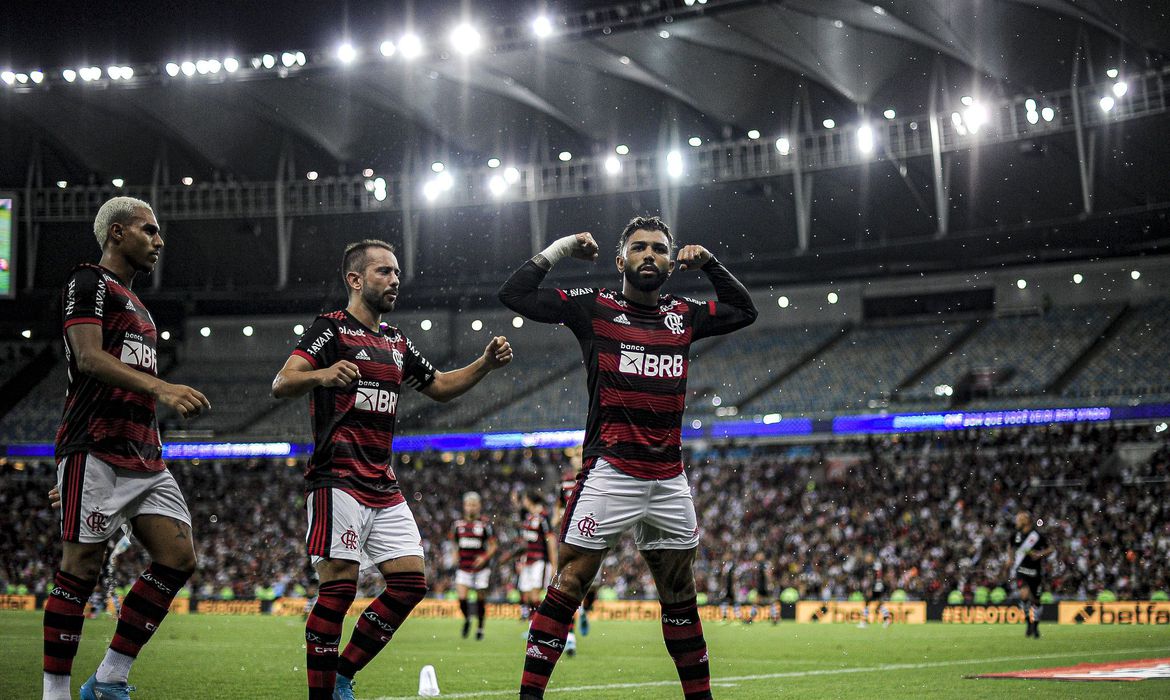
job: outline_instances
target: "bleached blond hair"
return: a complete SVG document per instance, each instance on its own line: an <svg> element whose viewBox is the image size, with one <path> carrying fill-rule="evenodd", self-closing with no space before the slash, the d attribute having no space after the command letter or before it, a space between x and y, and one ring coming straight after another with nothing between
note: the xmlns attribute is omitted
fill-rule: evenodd
<svg viewBox="0 0 1170 700"><path fill-rule="evenodd" d="M100 248L104 249L110 227L114 224L128 224L134 219L140 209L145 209L153 213L152 207L146 202L136 198L125 196L121 196L110 199L101 206L94 220L94 234Z"/></svg>

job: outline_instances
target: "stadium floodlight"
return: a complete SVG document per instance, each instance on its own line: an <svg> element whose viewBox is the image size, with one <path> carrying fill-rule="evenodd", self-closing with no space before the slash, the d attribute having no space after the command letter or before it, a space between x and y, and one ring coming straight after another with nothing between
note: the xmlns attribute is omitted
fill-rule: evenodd
<svg viewBox="0 0 1170 700"><path fill-rule="evenodd" d="M264 54L261 59L261 64L264 68L271 69L275 67L276 61L275 57L271 54Z"/></svg>
<svg viewBox="0 0 1170 700"><path fill-rule="evenodd" d="M1029 124L1034 125L1038 123L1040 116L1038 112L1034 111L1028 111L1026 114L1026 118Z"/></svg>
<svg viewBox="0 0 1170 700"><path fill-rule="evenodd" d="M857 139L857 145L862 154L871 154L875 148L873 129L868 125L863 125L858 128L856 133Z"/></svg>
<svg viewBox="0 0 1170 700"><path fill-rule="evenodd" d="M752 140L758 140L761 135L760 131L755 129L747 131L747 137Z"/></svg>
<svg viewBox="0 0 1170 700"><path fill-rule="evenodd" d="M1053 121L1055 114L1055 110L1051 107L1044 107L1041 111L1041 115L1045 122L1049 122Z"/></svg>
<svg viewBox="0 0 1170 700"><path fill-rule="evenodd" d="M31 339L32 335L32 333L31 329L26 329L21 331L21 336L26 339Z"/></svg>
<svg viewBox="0 0 1170 700"><path fill-rule="evenodd" d="M711 400L711 404L716 407L721 406L722 400L720 396L714 395Z"/></svg>
<svg viewBox="0 0 1170 700"><path fill-rule="evenodd" d="M193 178L189 176L186 176L181 179L182 184L186 186L192 186L194 181Z"/></svg>
<svg viewBox="0 0 1170 700"><path fill-rule="evenodd" d="M834 120L829 118L823 120L822 124L825 129L831 129L835 128L836 124Z"/></svg>
<svg viewBox="0 0 1170 700"><path fill-rule="evenodd" d="M423 195L427 202L434 201L439 196L440 190L436 182L432 180L425 183L423 187Z"/></svg>
<svg viewBox="0 0 1170 700"><path fill-rule="evenodd" d="M558 154L558 159L563 162L567 162L571 160L572 156L571 152L567 151L563 151Z"/></svg>
<svg viewBox="0 0 1170 700"><path fill-rule="evenodd" d="M69 183L65 180L60 180L56 182L56 186L59 188L63 189L67 188L68 184Z"/></svg>
<svg viewBox="0 0 1170 700"><path fill-rule="evenodd" d="M421 39L415 34L409 33L400 38L398 44L398 48L404 58L410 60L419 57L423 52L423 45Z"/></svg>
<svg viewBox="0 0 1170 700"><path fill-rule="evenodd" d="M504 170L504 177L506 182L511 185L519 181L521 176L520 171L514 167L509 167Z"/></svg>
<svg viewBox="0 0 1170 700"><path fill-rule="evenodd" d="M217 59L209 59L207 62L209 72L212 74L218 74L222 66L221 62Z"/></svg>
<svg viewBox="0 0 1170 700"><path fill-rule="evenodd" d="M692 147L698 147L702 145L702 139L697 136L693 136L688 139L688 144Z"/></svg>
<svg viewBox="0 0 1170 700"><path fill-rule="evenodd" d="M524 323L524 319L519 316L515 316L512 320L512 324L514 328L521 328Z"/></svg>
<svg viewBox="0 0 1170 700"><path fill-rule="evenodd" d="M1155 426L1155 432L1160 433L1165 432L1170 426L1165 421Z"/></svg>
<svg viewBox="0 0 1170 700"><path fill-rule="evenodd" d="M372 193L375 188L375 186L372 180L367 179L364 184L364 187L367 191Z"/></svg>
<svg viewBox="0 0 1170 700"><path fill-rule="evenodd" d="M297 51L295 54L295 61L298 66L303 66L306 64L307 60L305 53L301 51Z"/></svg>
<svg viewBox="0 0 1170 700"><path fill-rule="evenodd" d="M702 428L702 421L699 419L694 419L691 423L692 428L697 430Z"/></svg>
<svg viewBox="0 0 1170 700"><path fill-rule="evenodd" d="M239 67L239 60L233 57L229 57L224 59L223 64L224 69L229 73L233 73L237 71Z"/></svg>
<svg viewBox="0 0 1170 700"><path fill-rule="evenodd" d="M16 78L16 74L11 71L4 71L0 73L0 80L9 85L14 85Z"/></svg>
<svg viewBox="0 0 1170 700"><path fill-rule="evenodd" d="M1105 96L1100 99L1099 104L1100 107L1103 112L1109 112L1113 109L1115 105L1115 101L1113 97L1109 96Z"/></svg>
<svg viewBox="0 0 1170 700"><path fill-rule="evenodd" d="M362 176L368 178L373 177L375 171L371 168L365 168L362 172Z"/></svg>
<svg viewBox="0 0 1170 700"><path fill-rule="evenodd" d="M826 297L829 304L834 304L838 303L839 299L839 295L835 292L829 292Z"/></svg>
<svg viewBox="0 0 1170 700"><path fill-rule="evenodd" d="M981 103L974 103L969 106L964 115L963 119L964 123L971 133L977 133L981 127L990 121L990 115L986 106Z"/></svg>
<svg viewBox="0 0 1170 700"><path fill-rule="evenodd" d="M112 178L111 184L116 188L120 188L124 186L124 180L121 178Z"/></svg>
<svg viewBox="0 0 1170 700"><path fill-rule="evenodd" d="M777 301L779 308L788 308L790 304L790 299L786 296L780 296Z"/></svg>
<svg viewBox="0 0 1170 700"><path fill-rule="evenodd" d="M886 119L891 120L896 117L896 111L892 108L887 108L883 113L883 115Z"/></svg>
<svg viewBox="0 0 1170 700"><path fill-rule="evenodd" d="M397 48L393 41L389 40L384 40L380 43L379 50L382 56L388 58L393 56L396 52Z"/></svg>
<svg viewBox="0 0 1170 700"><path fill-rule="evenodd" d="M432 172L437 173L444 172L445 166L442 162L436 161L431 164L430 168Z"/></svg>
<svg viewBox="0 0 1170 700"><path fill-rule="evenodd" d="M308 171L306 174L306 178L310 181L314 181L318 179L319 175L318 171Z"/></svg>
<svg viewBox="0 0 1170 700"><path fill-rule="evenodd" d="M71 83L75 81L77 77L77 72L71 69L64 69L62 72L62 78L67 82Z"/></svg>
<svg viewBox="0 0 1170 700"><path fill-rule="evenodd" d="M483 325L482 320L476 319L471 322L471 327L473 331L479 331L483 329Z"/></svg>
<svg viewBox="0 0 1170 700"><path fill-rule="evenodd" d="M1029 97L1025 102L1025 107L1026 111L1032 112L1037 111L1037 104L1035 100Z"/></svg>
<svg viewBox="0 0 1170 700"><path fill-rule="evenodd" d="M283 52L281 56L281 62L283 66L288 67L293 66L296 62L296 57L295 53L289 52Z"/></svg>
<svg viewBox="0 0 1170 700"><path fill-rule="evenodd" d="M196 71L196 64L190 61L184 61L181 65L181 71L185 76L190 77L194 75Z"/></svg>
<svg viewBox="0 0 1170 700"><path fill-rule="evenodd" d="M254 328L250 325L243 326L242 332L244 336L249 337L253 336L254 332Z"/></svg>
<svg viewBox="0 0 1170 700"><path fill-rule="evenodd" d="M1082 283L1084 278L1080 273L1075 273L1072 277L1073 283L1078 285Z"/></svg>
<svg viewBox="0 0 1170 700"><path fill-rule="evenodd" d="M305 330L305 326L302 324L296 324L293 328L294 334L298 335L302 335Z"/></svg>
<svg viewBox="0 0 1170 700"><path fill-rule="evenodd" d="M1119 73L1117 68L1111 68L1106 71L1106 76L1112 79L1116 79Z"/></svg>
<svg viewBox="0 0 1170 700"><path fill-rule="evenodd" d="M615 151L618 155L627 155L630 151L629 147L624 144L620 144L616 146Z"/></svg>
<svg viewBox="0 0 1170 700"><path fill-rule="evenodd" d="M29 73L30 80L35 84L40 84L44 79L44 73L39 70L34 70Z"/></svg>
<svg viewBox="0 0 1170 700"><path fill-rule="evenodd" d="M670 38L670 32L664 29L665 30L660 30L658 34L660 38L666 39Z"/></svg>
<svg viewBox="0 0 1170 700"><path fill-rule="evenodd" d="M27 84L30 78L27 74L23 73L16 73L16 81L22 84Z"/></svg>
<svg viewBox="0 0 1170 700"><path fill-rule="evenodd" d="M200 335L205 338L209 337L211 334L211 328L207 326L200 327Z"/></svg>
<svg viewBox="0 0 1170 700"><path fill-rule="evenodd" d="M678 178L682 176L684 172L684 167L681 153L675 150L671 150L667 155L666 160L666 168L668 176L672 178Z"/></svg>
<svg viewBox="0 0 1170 700"><path fill-rule="evenodd" d="M429 331L433 325L431 319L423 319L420 323L420 328L424 331Z"/></svg>
<svg viewBox="0 0 1170 700"><path fill-rule="evenodd" d="M377 177L379 178L375 178L373 182L376 189L386 189L387 184L385 179L381 177Z"/></svg>
<svg viewBox="0 0 1170 700"><path fill-rule="evenodd" d="M375 182L373 193L375 200L380 202L384 201L387 197L387 191L384 185L380 186Z"/></svg>
<svg viewBox="0 0 1170 700"><path fill-rule="evenodd" d="M1123 81L1119 81L1112 86L1112 91L1115 97L1119 98L1124 96L1128 90L1128 84Z"/></svg>
<svg viewBox="0 0 1170 700"><path fill-rule="evenodd" d="M1137 270L1134 270L1130 272L1131 279L1135 281L1140 279L1141 275L1141 272Z"/></svg>
<svg viewBox="0 0 1170 700"><path fill-rule="evenodd" d="M611 175L615 175L621 172L621 162L616 156L610 155L604 160L604 168L607 174Z"/></svg>
<svg viewBox="0 0 1170 700"><path fill-rule="evenodd" d="M169 341L171 337L171 332L165 330L160 333L161 340L165 341Z"/></svg>
<svg viewBox="0 0 1170 700"><path fill-rule="evenodd" d="M494 157L487 160L487 167L494 169L500 167L501 163L500 159Z"/></svg>
<svg viewBox="0 0 1170 700"><path fill-rule="evenodd" d="M493 196L498 197L502 196L506 191L508 186L507 183L501 175L494 175L489 179L488 186L490 191Z"/></svg>
<svg viewBox="0 0 1170 700"><path fill-rule="evenodd" d="M547 38L553 33L552 21L546 15L539 15L532 22L533 33L539 38Z"/></svg>
<svg viewBox="0 0 1170 700"><path fill-rule="evenodd" d="M791 147L789 139L786 137L781 137L776 140L775 145L776 150L783 156L787 156L790 152Z"/></svg>
<svg viewBox="0 0 1170 700"><path fill-rule="evenodd" d="M1026 289L1027 285L1027 281L1022 278L1016 281L1017 288L1021 290Z"/></svg>
<svg viewBox="0 0 1170 700"><path fill-rule="evenodd" d="M443 171L436 176L435 181L442 191L447 191L451 190L454 184L454 179L449 171Z"/></svg>
<svg viewBox="0 0 1170 700"><path fill-rule="evenodd" d="M960 98L960 102L965 106L970 106L974 104L974 98L968 95L965 95Z"/></svg>
<svg viewBox="0 0 1170 700"><path fill-rule="evenodd" d="M206 60L200 60L196 61L196 70L200 75L204 75L208 74L211 70L210 66L210 62Z"/></svg>
<svg viewBox="0 0 1170 700"><path fill-rule="evenodd" d="M356 60L359 51L349 42L343 42L338 48L336 54L339 61L344 64L349 64Z"/></svg>
<svg viewBox="0 0 1170 700"><path fill-rule="evenodd" d="M468 55L473 53L481 48L482 40L478 31L469 24L464 23L455 27L452 31L450 37L450 41L455 51L464 55Z"/></svg>

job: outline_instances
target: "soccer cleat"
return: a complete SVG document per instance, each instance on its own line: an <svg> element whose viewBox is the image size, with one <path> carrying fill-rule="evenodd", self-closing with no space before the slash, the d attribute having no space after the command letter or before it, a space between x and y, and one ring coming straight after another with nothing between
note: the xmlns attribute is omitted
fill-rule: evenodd
<svg viewBox="0 0 1170 700"><path fill-rule="evenodd" d="M97 681L95 672L81 687L79 693L79 700L129 700L129 692L134 691L135 687L124 682L108 683L101 683Z"/></svg>
<svg viewBox="0 0 1170 700"><path fill-rule="evenodd" d="M355 700L354 690L353 692L354 681L340 674L337 674L332 698L335 700Z"/></svg>
<svg viewBox="0 0 1170 700"><path fill-rule="evenodd" d="M462 637L466 639L469 635L471 627L471 623L470 619L465 619L463 623L462 630Z"/></svg>
<svg viewBox="0 0 1170 700"><path fill-rule="evenodd" d="M484 631L482 628L478 628L480 629L477 629L475 639L478 641L482 641L484 637Z"/></svg>

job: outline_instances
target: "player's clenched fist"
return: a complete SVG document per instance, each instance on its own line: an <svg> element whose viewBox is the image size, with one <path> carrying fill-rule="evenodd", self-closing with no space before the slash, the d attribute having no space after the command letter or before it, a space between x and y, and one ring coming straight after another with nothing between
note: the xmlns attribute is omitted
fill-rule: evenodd
<svg viewBox="0 0 1170 700"><path fill-rule="evenodd" d="M209 410L211 405L207 398L199 391L190 386L160 382L160 386L155 392L156 399L162 403L174 409L184 418L189 418L199 415L204 409Z"/></svg>
<svg viewBox="0 0 1170 700"><path fill-rule="evenodd" d="M513 358L513 353L510 345L505 336L495 336L489 343L485 349L483 356L489 368L494 369L501 367L509 363Z"/></svg>
<svg viewBox="0 0 1170 700"><path fill-rule="evenodd" d="M571 253L572 257L585 260L594 261L598 258L599 252L599 247L589 231L575 234Z"/></svg>
<svg viewBox="0 0 1170 700"><path fill-rule="evenodd" d="M345 360L340 360L329 367L319 370L318 377L321 386L328 388L343 388L349 385L361 377L359 368L352 362Z"/></svg>
<svg viewBox="0 0 1170 700"><path fill-rule="evenodd" d="M712 259L712 255L707 249L700 245L691 244L683 247L678 251L676 258L676 262L680 271L684 271L692 268L697 269L701 268Z"/></svg>

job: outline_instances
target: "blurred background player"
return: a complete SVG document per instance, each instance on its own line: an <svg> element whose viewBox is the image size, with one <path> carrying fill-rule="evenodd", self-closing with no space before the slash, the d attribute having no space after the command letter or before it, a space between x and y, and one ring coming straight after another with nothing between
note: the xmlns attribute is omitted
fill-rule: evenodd
<svg viewBox="0 0 1170 700"><path fill-rule="evenodd" d="M758 616L760 608L767 608L769 619L775 624L779 622L779 608L772 598L772 587L773 583L772 566L764 552L760 551L754 555L754 569L753 574L755 599L751 602L748 623L754 622Z"/></svg>
<svg viewBox="0 0 1170 700"><path fill-rule="evenodd" d="M530 616L541 603L541 595L557 565L557 555L556 538L541 491L533 489L525 492L522 498L524 517L520 529L524 550L518 585L522 599L522 617ZM565 651L571 655L575 653L575 638L566 643Z"/></svg>
<svg viewBox="0 0 1170 700"><path fill-rule="evenodd" d="M565 470L560 486L560 493L554 508L554 516L552 520L554 531L559 532L564 515L567 509L568 502L576 486L576 470ZM577 617L581 634L586 637L589 633L590 627L589 617L597 597L597 585L591 585L585 595L578 610Z"/></svg>
<svg viewBox="0 0 1170 700"><path fill-rule="evenodd" d="M742 613L738 595L737 576L738 563L734 560L729 560L725 562L722 579L723 588L723 594L720 606L721 621L738 620L742 619Z"/></svg>
<svg viewBox="0 0 1170 700"><path fill-rule="evenodd" d="M346 246L341 267L349 297L347 308L318 316L273 381L272 394L277 399L295 398L311 392L310 413L315 448L305 471L308 523L307 545L319 578L318 595L305 627L309 700L353 700L353 677L381 651L427 591L421 535L390 464L399 394L404 384L441 403L456 398L513 358L505 337L494 337L474 363L450 372L438 372L397 327L382 324L382 315L394 309L400 286L400 269L391 244L371 238ZM338 656L343 620L356 595L356 584L363 555L380 570L387 587L360 616L346 649Z"/></svg>
<svg viewBox="0 0 1170 700"><path fill-rule="evenodd" d="M1026 617L1026 637L1040 638L1038 627L1042 610L1040 603L1043 560L1053 553L1054 549L1049 545L1047 537L1034 526L1032 518L1028 512L1020 511L1015 518L1016 530L1012 538L1013 558L1010 575L1015 581L1021 605Z"/></svg>
<svg viewBox="0 0 1170 700"><path fill-rule="evenodd" d="M489 520L481 515L482 499L477 492L471 491L462 495L463 517L454 522L451 535L458 549L458 565L455 582L461 611L464 617L462 635L465 639L470 633L472 615L469 590L476 591L475 614L478 621L476 635L477 640L483 639L487 597L490 583L489 562L496 553L498 545L494 530Z"/></svg>
<svg viewBox="0 0 1170 700"><path fill-rule="evenodd" d="M887 581L887 577L884 573L880 562L875 562L870 576L866 577L864 584L866 591L865 605L862 611L862 618L858 625L860 629L868 626L871 610L875 606L883 621L883 627L889 627L892 622L892 614L887 603L893 581Z"/></svg>
<svg viewBox="0 0 1170 700"><path fill-rule="evenodd" d="M71 273L62 293L63 322L68 378L65 406L56 438L57 490L61 497L62 558L44 609L44 699L69 699L72 664L81 638L85 603L96 588L111 535L130 522L136 538L150 554L151 562L123 601L116 631L104 659L80 689L81 700L128 698L128 674L139 653L165 617L170 603L196 567L189 511L177 483L163 461L155 406L159 401L189 418L211 407L206 397L191 387L164 382L157 377L156 328L153 319L131 287L136 274L153 272L165 244L152 208L142 200L118 196L102 204L95 218L93 231L102 253L100 264L80 264Z"/></svg>
<svg viewBox="0 0 1170 700"><path fill-rule="evenodd" d="M102 611L112 610L114 616L120 616L121 601L117 591L117 580L115 575L117 558L128 549L131 543L127 527L123 526L122 535L119 539L111 538L107 543L107 554L103 562L97 585L90 599L90 619L98 618ZM51 498L56 497L51 492Z"/></svg>
<svg viewBox="0 0 1170 700"><path fill-rule="evenodd" d="M752 324L758 314L747 290L703 246L686 245L677 252L677 268L703 270L715 287L718 301L702 301L660 294L661 287L675 269L674 242L667 225L656 217L635 217L620 232L615 267L622 277L622 290L540 288L541 281L559 260L569 257L596 261L600 250L589 232L563 237L525 263L500 289L499 298L506 307L536 322L565 324L578 339L586 366L590 402L583 453L584 465L560 529L559 566L538 611L533 615L520 691L521 698L542 698L576 611L610 550L626 530L634 528L637 546L652 573L662 608L663 637L688 700L710 698L709 662L697 607L693 566L700 534L693 499L682 463L681 423L685 407L688 357L691 343L703 337L728 333Z"/></svg>

